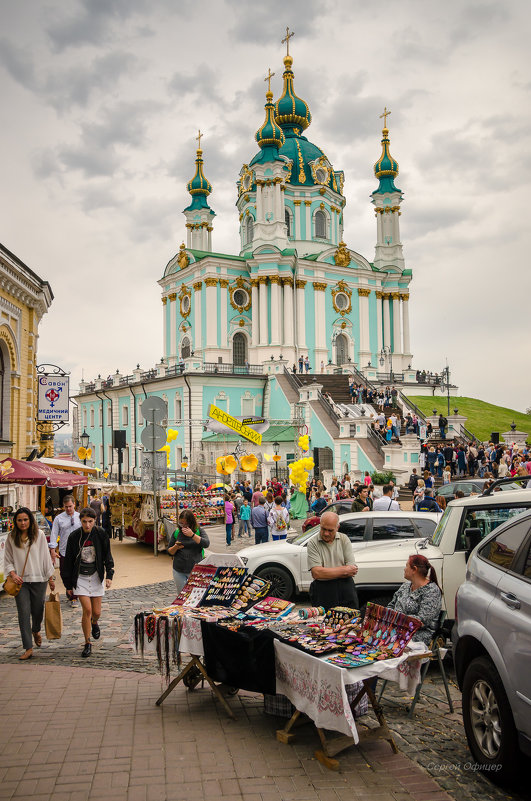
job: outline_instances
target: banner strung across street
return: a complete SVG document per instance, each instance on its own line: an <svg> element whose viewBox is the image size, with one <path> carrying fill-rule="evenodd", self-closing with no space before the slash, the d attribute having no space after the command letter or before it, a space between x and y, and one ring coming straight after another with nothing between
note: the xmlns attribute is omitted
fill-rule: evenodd
<svg viewBox="0 0 531 801"><path fill-rule="evenodd" d="M212 404L211 403L209 410L209 417L224 425L255 444L260 445L262 441L262 435L253 429L243 424L244 423L226 412Z"/></svg>
<svg viewBox="0 0 531 801"><path fill-rule="evenodd" d="M69 376L58 376L46 374L40 374L38 377L38 409L37 420L43 422L69 422Z"/></svg>

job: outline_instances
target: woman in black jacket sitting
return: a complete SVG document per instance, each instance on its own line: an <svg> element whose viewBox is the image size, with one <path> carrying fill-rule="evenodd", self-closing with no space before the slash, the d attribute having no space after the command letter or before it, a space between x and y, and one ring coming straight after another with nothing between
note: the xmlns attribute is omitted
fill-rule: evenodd
<svg viewBox="0 0 531 801"><path fill-rule="evenodd" d="M88 506L80 511L81 528L76 529L68 538L62 576L66 590L74 590L74 594L78 597L83 610L82 625L85 643L81 656L85 658L91 655L91 633L94 640L99 639L101 633L98 623L101 613L101 600L105 590L110 588L114 572L114 564L111 552L109 537L103 528L95 526L96 512Z"/></svg>
<svg viewBox="0 0 531 801"><path fill-rule="evenodd" d="M185 509L180 513L177 530L173 534L168 549L168 553L173 556L173 575L178 595L186 583L194 566L204 558L204 549L209 547L210 543L209 537L203 529L199 527L195 516L190 509Z"/></svg>

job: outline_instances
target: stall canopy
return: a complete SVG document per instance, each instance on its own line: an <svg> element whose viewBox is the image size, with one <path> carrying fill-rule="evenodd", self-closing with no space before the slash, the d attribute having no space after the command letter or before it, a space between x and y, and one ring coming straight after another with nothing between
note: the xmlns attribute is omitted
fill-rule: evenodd
<svg viewBox="0 0 531 801"><path fill-rule="evenodd" d="M58 488L67 488L87 484L87 475L76 474L54 469L38 460L27 461L8 458L0 461L0 484L13 484L11 483Z"/></svg>

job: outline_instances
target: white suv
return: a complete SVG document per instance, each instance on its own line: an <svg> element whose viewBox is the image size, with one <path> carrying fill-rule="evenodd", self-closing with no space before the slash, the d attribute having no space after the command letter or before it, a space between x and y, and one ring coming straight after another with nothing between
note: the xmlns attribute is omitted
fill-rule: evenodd
<svg viewBox="0 0 531 801"><path fill-rule="evenodd" d="M375 555L369 561L377 562L379 552L391 545L397 548L403 546L410 551L412 543L432 537L441 514L431 513L398 511L394 512L377 512L341 514L339 530L347 535L351 541L357 558L368 549ZM297 591L308 591L313 578L307 566L307 542L320 531L317 526L297 536L290 537L286 540L269 542L245 548L237 553L251 572L272 582L271 595L289 600ZM361 604L368 600L390 598L403 579L402 572L396 585L379 585L375 596L374 590L364 586L364 572L361 563L356 583ZM407 560L407 553L404 552L402 570Z"/></svg>

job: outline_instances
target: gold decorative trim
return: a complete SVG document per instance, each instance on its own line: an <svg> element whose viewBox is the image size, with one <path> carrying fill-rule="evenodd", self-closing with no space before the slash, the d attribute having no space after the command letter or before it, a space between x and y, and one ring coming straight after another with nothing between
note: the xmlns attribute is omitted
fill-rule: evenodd
<svg viewBox="0 0 531 801"><path fill-rule="evenodd" d="M206 287L213 287L217 286L218 280L217 278L209 277L207 278L206 278L204 282Z"/></svg>
<svg viewBox="0 0 531 801"><path fill-rule="evenodd" d="M324 195L326 191L325 187L321 187L319 190L319 194Z"/></svg>
<svg viewBox="0 0 531 801"><path fill-rule="evenodd" d="M173 292L174 293L170 293L168 297L170 301L171 302L175 301L177 297L177 293Z"/></svg>
<svg viewBox="0 0 531 801"><path fill-rule="evenodd" d="M310 200L305 200L304 202L305 206L309 207L310 206L312 205L312 201Z"/></svg>
<svg viewBox="0 0 531 801"><path fill-rule="evenodd" d="M381 299L384 297L384 293L381 291L376 291L375 294L377 299Z"/></svg>
<svg viewBox="0 0 531 801"><path fill-rule="evenodd" d="M166 305L168 298L166 297L162 297L162 301L163 305Z"/></svg>
<svg viewBox="0 0 531 801"><path fill-rule="evenodd" d="M251 287L256 288L259 286L259 280L256 278L254 278L250 280Z"/></svg>
<svg viewBox="0 0 531 801"><path fill-rule="evenodd" d="M301 200L294 200L293 202L295 206L300 206L301 204Z"/></svg>
<svg viewBox="0 0 531 801"><path fill-rule="evenodd" d="M179 295L180 305L180 312L181 316L185 319L190 315L192 306L191 301L191 293L190 289L183 285L181 288ZM185 298L188 298L188 309L185 311L184 307Z"/></svg>
<svg viewBox="0 0 531 801"><path fill-rule="evenodd" d="M371 293L371 290L366 288L358 288L358 295L361 297L369 297Z"/></svg>
<svg viewBox="0 0 531 801"><path fill-rule="evenodd" d="M184 241L180 246L179 253L177 257L177 262L180 269L184 269L190 264L190 260L188 254L186 253Z"/></svg>
<svg viewBox="0 0 531 801"><path fill-rule="evenodd" d="M193 288L196 292L201 290L202 288L202 281L198 281L193 284Z"/></svg>
<svg viewBox="0 0 531 801"><path fill-rule="evenodd" d="M325 291L328 285L326 283L318 282L312 282L315 291Z"/></svg>
<svg viewBox="0 0 531 801"><path fill-rule="evenodd" d="M401 293L400 295L400 299L405 302L408 302L409 300L409 293Z"/></svg>
<svg viewBox="0 0 531 801"><path fill-rule="evenodd" d="M352 291L342 279L332 291L332 303L335 311L342 316L349 314L352 310ZM348 300L348 304L345 308L341 309L338 307L336 298L338 294L343 294L347 296Z"/></svg>
<svg viewBox="0 0 531 801"><path fill-rule="evenodd" d="M394 300L399 300L400 298L400 293L396 292L392 292L391 294L391 298Z"/></svg>
<svg viewBox="0 0 531 801"><path fill-rule="evenodd" d="M296 279L296 288L299 289L304 289L308 281L300 279Z"/></svg>
<svg viewBox="0 0 531 801"><path fill-rule="evenodd" d="M240 327L244 327L245 325L245 321L242 319L239 320L239 325Z"/></svg>
<svg viewBox="0 0 531 801"><path fill-rule="evenodd" d="M310 162L310 167L313 179L315 184L326 185L330 182L331 167L328 161L325 156L321 156L313 162ZM325 171L326 177L324 180L319 180L317 177L317 171L321 169Z"/></svg>
<svg viewBox="0 0 531 801"><path fill-rule="evenodd" d="M270 284L280 285L280 276L276 275L272 275L269 277Z"/></svg>
<svg viewBox="0 0 531 801"><path fill-rule="evenodd" d="M238 276L235 281L235 282L229 289L230 305L241 314L244 311L248 311L251 307L252 303L251 290L248 283L247 283L242 276ZM237 305L234 299L235 292L240 289L246 292L248 299L244 305Z"/></svg>
<svg viewBox="0 0 531 801"><path fill-rule="evenodd" d="M336 266L347 267L351 262L351 257L346 245L345 241L340 241L337 249L334 255L334 261Z"/></svg>
<svg viewBox="0 0 531 801"><path fill-rule="evenodd" d="M340 326L341 329L345 329L347 327L347 323L344 321L343 321Z"/></svg>
<svg viewBox="0 0 531 801"><path fill-rule="evenodd" d="M259 276L258 279L259 284L262 285L266 285L267 283L267 276Z"/></svg>
<svg viewBox="0 0 531 801"><path fill-rule="evenodd" d="M226 279L219 279L219 284L221 288L227 288L229 285L229 281Z"/></svg>
<svg viewBox="0 0 531 801"><path fill-rule="evenodd" d="M290 277L283 276L281 279L282 286L288 286L293 287L293 279Z"/></svg>

